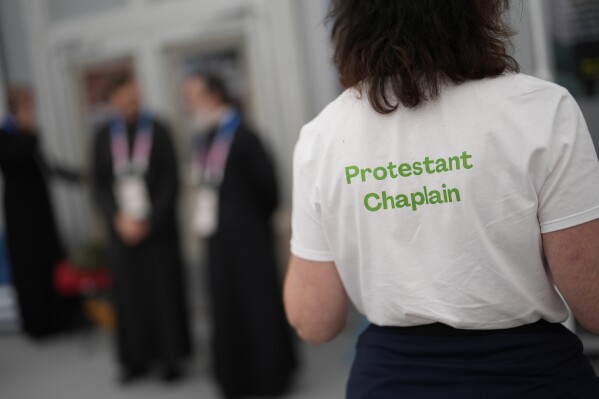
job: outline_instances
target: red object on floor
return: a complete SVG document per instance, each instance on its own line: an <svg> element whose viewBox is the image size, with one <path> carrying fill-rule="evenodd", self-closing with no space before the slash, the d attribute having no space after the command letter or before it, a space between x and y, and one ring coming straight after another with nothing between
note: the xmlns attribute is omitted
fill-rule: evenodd
<svg viewBox="0 0 599 399"><path fill-rule="evenodd" d="M55 287L59 294L65 296L100 293L106 291L111 287L112 281L111 275L107 269L88 271L78 269L68 261L62 261L56 267L54 271L54 281Z"/></svg>

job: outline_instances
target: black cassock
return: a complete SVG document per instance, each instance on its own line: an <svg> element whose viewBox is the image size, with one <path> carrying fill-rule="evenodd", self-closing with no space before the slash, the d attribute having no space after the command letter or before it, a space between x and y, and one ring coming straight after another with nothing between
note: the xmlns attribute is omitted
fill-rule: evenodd
<svg viewBox="0 0 599 399"><path fill-rule="evenodd" d="M153 140L148 169L145 176L152 209L150 217L151 235L136 247L126 246L116 234L112 221L117 209L113 188L114 177L111 147L111 132L108 124L98 131L95 138L93 166L94 172L94 195L110 230L109 263L114 279L114 293L117 316L117 343L119 360L125 367L142 367L153 360L168 365L174 365L191 353L191 345L179 235L176 219L176 208L178 192L178 182L177 165L170 133L162 123L154 121ZM127 130L130 150L136 129L136 125L128 125Z"/></svg>
<svg viewBox="0 0 599 399"><path fill-rule="evenodd" d="M292 373L296 366L296 357L291 333L284 312L281 287L276 265L271 217L278 203L278 187L272 162L256 135L242 124L233 140L219 192L219 223L217 231L208 241L208 269L214 327L213 342L214 367L217 379L227 397L258 396L278 394L285 391ZM207 143L215 140L213 132Z"/></svg>
<svg viewBox="0 0 599 399"><path fill-rule="evenodd" d="M77 299L60 297L55 291L53 283L53 271L57 262L62 260L64 253L57 229L46 178L48 170L40 151L38 137L34 132L8 132L0 129L0 166L4 180L4 210L7 238L7 243L14 287L16 292L23 331L32 338L42 338L65 330L73 320L78 304Z"/></svg>

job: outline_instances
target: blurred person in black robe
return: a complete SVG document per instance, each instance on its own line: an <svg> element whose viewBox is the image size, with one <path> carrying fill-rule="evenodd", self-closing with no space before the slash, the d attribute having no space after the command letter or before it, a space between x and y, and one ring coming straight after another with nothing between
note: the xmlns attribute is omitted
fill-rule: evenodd
<svg viewBox="0 0 599 399"><path fill-rule="evenodd" d="M178 184L177 163L170 133L165 125L140 109L140 94L136 83L131 76L124 74L116 77L109 85L108 96L115 115L96 133L93 154L94 196L110 229L109 263L114 279L114 293L117 317L117 336L118 358L122 368L121 382L126 383L145 375L152 363L156 363L162 368L164 381L173 381L182 376L182 362L192 353L185 291L184 275L176 216Z"/></svg>
<svg viewBox="0 0 599 399"><path fill-rule="evenodd" d="M7 102L9 114L0 127L0 167L4 181L4 213L6 226L7 244L12 274L13 283L17 296L22 329L30 338L41 339L66 330L73 325L78 308L78 300L74 298L63 298L56 293L53 283L53 274L55 266L65 256L57 228L49 190L46 180L48 176L57 176L72 181L78 181L77 173L50 166L41 153L38 134L34 120L33 98L26 88L15 88L10 91Z"/></svg>
<svg viewBox="0 0 599 399"><path fill-rule="evenodd" d="M207 261L213 321L212 345L216 378L226 398L280 395L287 391L296 363L295 349L283 308L280 282L276 265L271 218L278 204L278 188L273 164L256 134L245 124L239 111L231 105L224 82L217 77L209 74L197 73L186 80L184 90L188 109L193 119L196 130L193 179L200 183L193 224L196 232L207 240Z"/></svg>

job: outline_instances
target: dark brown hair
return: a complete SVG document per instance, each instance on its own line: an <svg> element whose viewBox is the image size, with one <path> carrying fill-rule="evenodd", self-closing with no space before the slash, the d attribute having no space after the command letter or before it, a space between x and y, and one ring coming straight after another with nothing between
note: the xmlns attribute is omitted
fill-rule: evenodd
<svg viewBox="0 0 599 399"><path fill-rule="evenodd" d="M520 66L508 53L507 48L512 31L503 18L503 13L509 9L509 0L332 0L328 19L332 22L332 39L334 46L334 61L339 71L341 84L345 87L357 87L362 93L366 92L373 109L383 114L394 112L400 104L411 109L425 101L439 97L441 84L446 80L458 84L466 81L497 76L505 72L517 72Z"/></svg>
<svg viewBox="0 0 599 399"><path fill-rule="evenodd" d="M110 101L113 96L122 88L131 84L135 82L135 77L130 72L126 71L120 71L109 78L107 81L104 92L104 97L106 101Z"/></svg>
<svg viewBox="0 0 599 399"><path fill-rule="evenodd" d="M28 87L24 86L14 86L9 89L6 96L7 107L8 111L12 114L16 113L18 108L26 101L33 101L33 97L31 91Z"/></svg>
<svg viewBox="0 0 599 399"><path fill-rule="evenodd" d="M232 102L228 87L224 79L220 76L214 73L206 71L202 71L198 70L193 72L188 78L194 79L198 79L204 81L207 90L210 94L214 94L219 95L223 103L228 104Z"/></svg>

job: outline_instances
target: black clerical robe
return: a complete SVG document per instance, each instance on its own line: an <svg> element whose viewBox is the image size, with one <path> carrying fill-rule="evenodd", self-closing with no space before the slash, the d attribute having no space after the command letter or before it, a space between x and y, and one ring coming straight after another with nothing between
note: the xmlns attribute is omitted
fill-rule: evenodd
<svg viewBox="0 0 599 399"><path fill-rule="evenodd" d="M39 149L39 142L36 132L8 131L0 129L0 168L3 174L4 192L4 212L7 243L14 287L16 291L22 328L28 336L38 339L63 331L72 323L78 304L77 299L60 297L55 291L53 283L53 273L55 266L64 256L63 248L58 234L46 177L50 173Z"/></svg>
<svg viewBox="0 0 599 399"><path fill-rule="evenodd" d="M151 207L149 219L151 233L141 244L131 247L124 244L114 229L113 219L118 210L113 190L115 179L111 149L111 133L108 123L96 133L93 155L94 196L110 230L109 263L114 279L114 293L117 317L117 344L119 361L126 367L142 367L152 360L169 365L174 365L191 353L191 343L186 302L183 265L176 216L178 184L177 162L169 131L160 121L153 121L153 143L145 176ZM126 128L130 150L137 127L131 124Z"/></svg>
<svg viewBox="0 0 599 399"><path fill-rule="evenodd" d="M226 397L267 396L284 393L297 362L292 337L284 312L281 286L276 264L271 217L278 203L278 186L272 162L256 135L242 124L232 142L223 180L219 190L219 201L218 230L208 241L208 270L214 325L212 343L216 377Z"/></svg>

